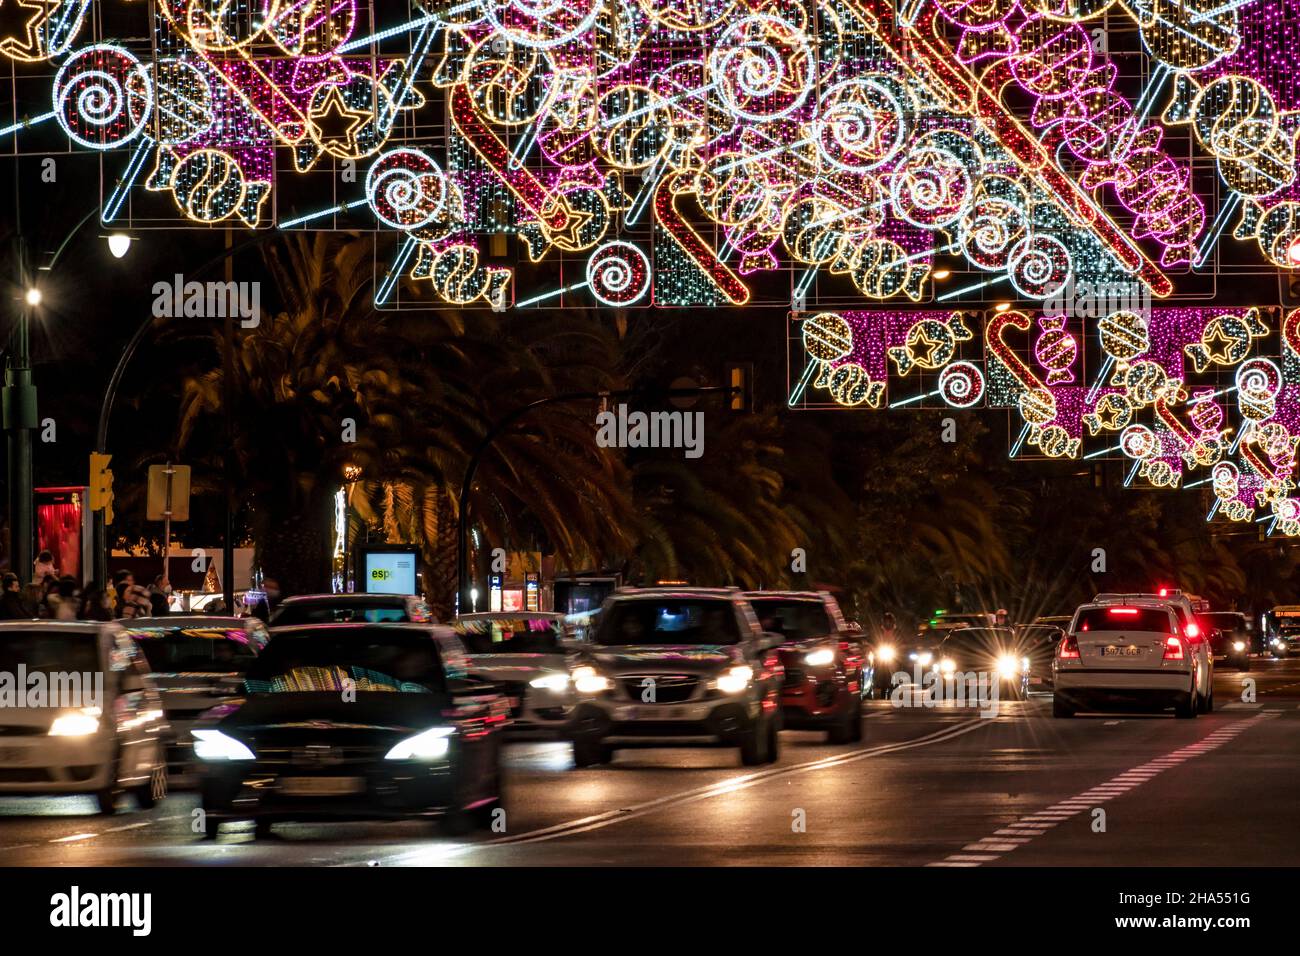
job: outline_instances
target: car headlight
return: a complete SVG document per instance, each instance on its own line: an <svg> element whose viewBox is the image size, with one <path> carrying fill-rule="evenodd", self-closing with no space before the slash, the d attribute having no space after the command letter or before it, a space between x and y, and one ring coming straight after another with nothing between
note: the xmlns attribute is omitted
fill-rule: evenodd
<svg viewBox="0 0 1300 956"><path fill-rule="evenodd" d="M943 658L938 664L938 669L945 674L950 674L956 671L956 662L949 658Z"/></svg>
<svg viewBox="0 0 1300 956"><path fill-rule="evenodd" d="M217 730L193 730L191 735L195 738L194 753L199 759L211 761L226 760L253 760L256 756L247 745Z"/></svg>
<svg viewBox="0 0 1300 956"><path fill-rule="evenodd" d="M913 661L923 667L931 664L933 660L933 655L929 652L914 652L908 656Z"/></svg>
<svg viewBox="0 0 1300 956"><path fill-rule="evenodd" d="M808 666L815 667L825 666L833 663L835 659L835 652L827 647L810 652L805 655L804 661Z"/></svg>
<svg viewBox="0 0 1300 956"><path fill-rule="evenodd" d="M1000 677L1008 679L1016 677L1020 672L1020 661L1012 655L1002 655L997 660L996 664L998 673Z"/></svg>
<svg viewBox="0 0 1300 956"><path fill-rule="evenodd" d="M1029 657L1021 657L1021 668L1024 673L1030 672L1031 668L1031 662Z"/></svg>
<svg viewBox="0 0 1300 956"><path fill-rule="evenodd" d="M54 720L48 733L52 736L80 737L94 735L99 729L100 708L85 708L80 711L61 715Z"/></svg>
<svg viewBox="0 0 1300 956"><path fill-rule="evenodd" d="M1246 643L1243 641L1234 641L1232 646L1234 650L1239 652L1244 651L1246 647Z"/></svg>
<svg viewBox="0 0 1300 956"><path fill-rule="evenodd" d="M530 687L549 690L553 692L562 692L567 689L569 682L569 675L561 673L550 673L533 678L529 683Z"/></svg>
<svg viewBox="0 0 1300 956"><path fill-rule="evenodd" d="M876 655L879 660L886 663L891 662L896 658L897 652L893 646L887 645L882 645L876 649Z"/></svg>
<svg viewBox="0 0 1300 956"><path fill-rule="evenodd" d="M573 671L572 680L577 691L584 694L595 694L608 690L611 685L610 680L598 672L594 667L583 666L577 668Z"/></svg>
<svg viewBox="0 0 1300 956"><path fill-rule="evenodd" d="M386 753L385 760L437 760L446 756L449 749L449 738L456 730L452 727L434 727L399 742Z"/></svg>
<svg viewBox="0 0 1300 956"><path fill-rule="evenodd" d="M731 694L741 693L748 687L753 675L753 669L747 665L738 665L730 668L716 678L716 688L724 693Z"/></svg>

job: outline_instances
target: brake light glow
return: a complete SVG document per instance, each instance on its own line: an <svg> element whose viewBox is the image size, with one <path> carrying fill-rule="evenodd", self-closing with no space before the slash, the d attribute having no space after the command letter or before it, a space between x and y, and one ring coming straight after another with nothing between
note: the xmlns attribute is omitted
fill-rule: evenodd
<svg viewBox="0 0 1300 956"><path fill-rule="evenodd" d="M1110 615L1124 616L1136 616L1138 613L1138 609L1130 607L1114 607L1107 610Z"/></svg>
<svg viewBox="0 0 1300 956"><path fill-rule="evenodd" d="M1183 644L1181 640L1175 636L1170 636L1166 639L1163 656L1164 660L1184 660Z"/></svg>
<svg viewBox="0 0 1300 956"><path fill-rule="evenodd" d="M1163 587L1159 589L1158 594L1160 597L1164 597L1168 596L1169 589Z"/></svg>
<svg viewBox="0 0 1300 956"><path fill-rule="evenodd" d="M1076 660L1080 659L1080 653L1076 637L1072 635L1068 635L1060 641L1058 649L1058 658L1062 660Z"/></svg>
<svg viewBox="0 0 1300 956"><path fill-rule="evenodd" d="M1186 636L1190 638L1198 638L1201 632L1198 624L1194 622L1186 624L1185 631Z"/></svg>

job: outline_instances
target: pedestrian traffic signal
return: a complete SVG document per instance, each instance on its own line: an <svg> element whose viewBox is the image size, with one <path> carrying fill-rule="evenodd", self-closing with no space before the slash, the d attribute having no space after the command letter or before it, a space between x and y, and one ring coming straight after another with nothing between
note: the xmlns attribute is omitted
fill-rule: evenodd
<svg viewBox="0 0 1300 956"><path fill-rule="evenodd" d="M111 524L113 519L113 473L108 467L112 456L108 454L92 453L90 459L89 491L90 511L103 510L106 525Z"/></svg>

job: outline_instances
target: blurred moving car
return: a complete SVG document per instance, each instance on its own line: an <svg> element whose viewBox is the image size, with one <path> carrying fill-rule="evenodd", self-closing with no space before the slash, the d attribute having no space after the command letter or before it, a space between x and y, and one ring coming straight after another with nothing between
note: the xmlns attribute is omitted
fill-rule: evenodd
<svg viewBox="0 0 1300 956"><path fill-rule="evenodd" d="M780 699L783 728L825 730L830 744L862 740L862 699L871 693L875 683L872 666L861 631L851 629L833 596L829 592L757 591L744 594L759 619L761 631L779 634L786 640L778 650L784 673Z"/></svg>
<svg viewBox="0 0 1300 956"><path fill-rule="evenodd" d="M944 638L958 627L945 627L939 628L923 626L918 632L904 639L877 642L874 651L877 691L882 697L888 695L892 687L907 683L920 683L924 675L937 666L939 648Z"/></svg>
<svg viewBox="0 0 1300 956"><path fill-rule="evenodd" d="M568 725L576 700L571 678L572 653L567 641L564 614L549 612L487 612L461 615L452 626L468 653L468 668L471 675L493 683L505 694L509 705L511 721L506 738L522 737L567 738Z"/></svg>
<svg viewBox="0 0 1300 956"><path fill-rule="evenodd" d="M258 618L219 616L171 615L163 617L133 619L123 624L144 653L154 685L158 688L170 729L167 740L167 762L172 787L194 783L191 728L202 714L230 697L241 695L245 670L268 641L267 629Z"/></svg>
<svg viewBox="0 0 1300 956"><path fill-rule="evenodd" d="M245 699L216 707L192 733L201 770L200 789L207 837L215 837L222 821L252 818L263 836L274 822L288 820L439 818L449 833L459 834L490 825L493 811L502 804L501 729L507 719L505 699L489 686L466 680L464 649L450 629L428 625L382 623L303 626L278 630L245 675Z"/></svg>
<svg viewBox="0 0 1300 956"><path fill-rule="evenodd" d="M1281 605L1273 608L1270 616L1274 625L1274 633L1270 643L1270 650L1275 656L1282 658L1300 655L1300 605Z"/></svg>
<svg viewBox="0 0 1300 956"><path fill-rule="evenodd" d="M1054 664L1055 674L1053 712L1055 717L1068 717L1095 701L1124 701L1162 708L1172 707L1179 718L1193 718L1200 712L1213 710L1213 660L1207 639L1201 634L1198 623L1182 618L1180 605L1155 595L1099 595L1097 600L1078 609L1067 636L1060 642Z"/></svg>
<svg viewBox="0 0 1300 956"><path fill-rule="evenodd" d="M114 814L121 793L132 793L139 808L150 809L167 794L165 747L167 728L161 697L149 678L149 665L136 645L117 623L36 621L0 621L0 672L26 676L16 686L15 700L0 707L0 795L93 795L102 814ZM32 687L44 686L44 692L33 697Z"/></svg>
<svg viewBox="0 0 1300 956"><path fill-rule="evenodd" d="M753 609L739 590L692 588L620 589L606 599L591 646L581 651L572 676L579 702L574 721L574 761L579 768L610 761L617 747L647 742L689 741L738 747L745 766L775 762L779 752L781 664L776 650L784 641L782 635L763 633Z"/></svg>
<svg viewBox="0 0 1300 956"><path fill-rule="evenodd" d="M402 622L423 623L433 622L433 616L426 602L420 596L372 593L343 593L337 594L299 595L285 598L270 616L268 626L272 628L313 624Z"/></svg>
<svg viewBox="0 0 1300 956"><path fill-rule="evenodd" d="M1249 669L1249 655L1256 650L1253 623L1247 614L1234 611L1202 612L1198 618L1207 629L1212 651L1216 661L1221 659L1228 664L1242 670Z"/></svg>
<svg viewBox="0 0 1300 956"><path fill-rule="evenodd" d="M1051 625L1020 625L1018 626L960 628L948 631L937 651L937 667L941 673L964 672L977 672L995 675L998 680L1001 694L1022 698L1032 690L1052 686L1052 665L1057 645L1064 636L1064 629Z"/></svg>

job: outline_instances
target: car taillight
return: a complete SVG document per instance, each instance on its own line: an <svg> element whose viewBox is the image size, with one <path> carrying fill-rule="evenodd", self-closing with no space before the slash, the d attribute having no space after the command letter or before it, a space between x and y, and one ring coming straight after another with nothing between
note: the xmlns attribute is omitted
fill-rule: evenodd
<svg viewBox="0 0 1300 956"><path fill-rule="evenodd" d="M1058 650L1058 658L1062 660L1074 660L1081 659L1076 637L1072 635L1068 635L1061 640Z"/></svg>
<svg viewBox="0 0 1300 956"><path fill-rule="evenodd" d="M1190 638L1198 638L1201 632L1198 624L1191 622L1186 625L1185 630L1186 636Z"/></svg>
<svg viewBox="0 0 1300 956"><path fill-rule="evenodd" d="M1175 636L1170 636L1166 639L1163 656L1164 660L1180 660L1184 659L1183 645L1181 640Z"/></svg>

